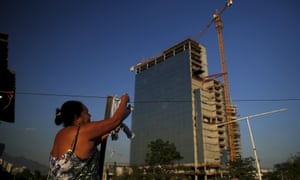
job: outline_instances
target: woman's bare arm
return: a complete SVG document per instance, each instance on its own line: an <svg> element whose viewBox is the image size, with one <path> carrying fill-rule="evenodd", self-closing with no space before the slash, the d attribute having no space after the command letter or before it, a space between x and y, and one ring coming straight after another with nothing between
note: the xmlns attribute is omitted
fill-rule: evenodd
<svg viewBox="0 0 300 180"><path fill-rule="evenodd" d="M97 121L91 122L84 125L83 124L80 131L85 135L87 139L95 141L99 141L104 136L108 134L119 125L120 125L123 120L124 120L126 112L127 104L129 102L129 98L127 94L125 94L121 97L121 101L118 108L112 117L108 119Z"/></svg>

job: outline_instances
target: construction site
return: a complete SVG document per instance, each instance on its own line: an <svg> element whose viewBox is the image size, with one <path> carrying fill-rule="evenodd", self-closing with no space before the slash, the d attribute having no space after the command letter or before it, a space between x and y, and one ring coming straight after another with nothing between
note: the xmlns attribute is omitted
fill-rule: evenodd
<svg viewBox="0 0 300 180"><path fill-rule="evenodd" d="M212 23L215 23L217 31L221 66L222 68L219 74L209 74L208 69L206 51L205 47L199 43L194 39L189 38L178 43L167 49L162 51L159 56L142 61L130 69L136 71L135 92L135 99L152 103L143 103L139 104L133 113L132 126L133 131L143 136L137 136L131 144L130 165L142 165L147 145L150 141L159 138L165 139L175 144L184 158L179 164L194 169L183 171L180 173L193 175L197 179L209 179L222 176L228 172L228 162L237 160L241 155L240 129L237 120L237 107L231 103L224 48L222 33L222 27L221 15L227 7L232 6L232 1L227 1L223 8L216 11L212 18L198 36L201 36ZM160 127L155 126L160 123Z"/></svg>
<svg viewBox="0 0 300 180"><path fill-rule="evenodd" d="M57 7L57 2L40 3L30 2L18 6L8 0L2 7L2 29L0 33L1 57L1 86L0 91L1 107L0 122L1 120L0 166L4 174L16 179L22 174L33 178L49 174L49 154L56 143L56 134L66 127L62 120L63 128L56 123L62 103L68 99L84 103L84 115L89 114L90 118L76 117L91 123L106 126L95 131L98 136L88 140L93 148L88 149L86 153L78 153L80 160L93 153L93 172L87 172L103 179L182 179L186 180L257 179L297 179L298 172L293 168L299 159L298 149L297 136L300 131L298 106L300 101L297 90L300 85L297 81L297 69L300 65L297 59L297 36L300 26L294 23L299 13L296 2L284 3L280 2L266 3L243 1L223 0L219 1L104 1L67 3L62 1ZM281 116L259 119L253 123L253 135L249 120L257 117L288 110L280 106L287 106L291 111ZM125 96L128 96L127 108L123 107ZM34 145L43 148L35 148L27 142L35 142ZM97 158L91 150L99 150ZM110 118L114 127L107 122ZM71 125L84 125L76 122ZM257 136L257 149L254 141ZM273 108L278 110L265 111ZM97 122L104 120L103 124Z"/></svg>

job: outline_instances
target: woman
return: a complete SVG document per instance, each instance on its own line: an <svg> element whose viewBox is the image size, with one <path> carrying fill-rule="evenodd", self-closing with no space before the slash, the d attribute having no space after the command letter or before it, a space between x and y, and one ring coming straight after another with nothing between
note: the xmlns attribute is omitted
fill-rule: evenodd
<svg viewBox="0 0 300 180"><path fill-rule="evenodd" d="M125 117L127 105L129 101L129 97L126 93L121 97L121 101L119 107L111 118L99 121L90 122L90 115L86 106L78 101L68 101L63 104L61 108L56 110L56 116L55 121L56 125L64 124L64 127L56 135L50 156L50 166L49 179L99 179L98 166L99 155L97 147L108 135L107 134L121 124Z"/></svg>

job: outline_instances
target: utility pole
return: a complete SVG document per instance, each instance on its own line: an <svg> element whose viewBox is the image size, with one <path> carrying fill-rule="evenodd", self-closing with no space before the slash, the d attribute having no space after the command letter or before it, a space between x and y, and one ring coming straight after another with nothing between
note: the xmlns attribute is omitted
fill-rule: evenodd
<svg viewBox="0 0 300 180"><path fill-rule="evenodd" d="M99 168L99 170L100 180L102 180L103 176L104 163L105 159L105 155L107 142L107 137L106 140L105 138L101 144L101 148L99 154L100 152ZM106 119L110 118L112 106L113 98L112 96L108 96L107 99L105 114L104 119Z"/></svg>
<svg viewBox="0 0 300 180"><path fill-rule="evenodd" d="M115 113L119 106L120 100L117 99L117 97L108 96L107 98L106 109L104 119L108 119ZM102 180L103 176L104 165L105 159L105 155L107 143L107 138L102 141L101 146L100 153L99 168L100 180ZM121 129L122 129L129 139L133 139L135 135L124 123L120 123L122 124L118 127ZM130 105L128 105L123 118L126 119L133 110L133 106L129 104ZM112 136L112 140L117 140L118 138L118 131L117 133L114 129L110 133L111 138Z"/></svg>

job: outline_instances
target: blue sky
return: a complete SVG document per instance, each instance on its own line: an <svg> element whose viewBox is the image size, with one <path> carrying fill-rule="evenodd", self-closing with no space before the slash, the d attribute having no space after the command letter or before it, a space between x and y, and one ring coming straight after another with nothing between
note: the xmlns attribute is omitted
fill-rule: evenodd
<svg viewBox="0 0 300 180"><path fill-rule="evenodd" d="M0 4L0 31L9 33L9 46L8 67L16 71L16 122L12 124L0 122L0 142L6 143L6 152L16 156L24 156L47 165L48 158L55 133L61 128L54 124L55 109L67 100L74 99L82 101L88 106L94 120L103 119L107 95L119 95L128 92L134 105L134 85L135 73L129 71L130 66L137 64L142 60L158 55L161 51L187 38L194 38L209 21L216 9L222 8L226 0L190 0L186 1L172 0L134 0L128 1L114 0L66 1L12 0L8 1L2 0ZM241 117L287 107L287 111L250 119L256 146L262 167L271 167L275 164L286 160L293 154L300 152L300 110L300 98L299 94L300 84L298 69L300 63L299 58L300 26L297 22L300 15L297 0L282 1L278 0L233 1L233 5L222 14L224 40L231 99L237 107ZM207 48L209 74L221 73L216 29L213 25L197 40ZM109 142L107 155L114 154L107 161L128 162L130 141L122 135L118 141ZM249 134L246 123L241 121L242 148L244 157L253 156ZM125 123L129 125L131 121L129 116Z"/></svg>

